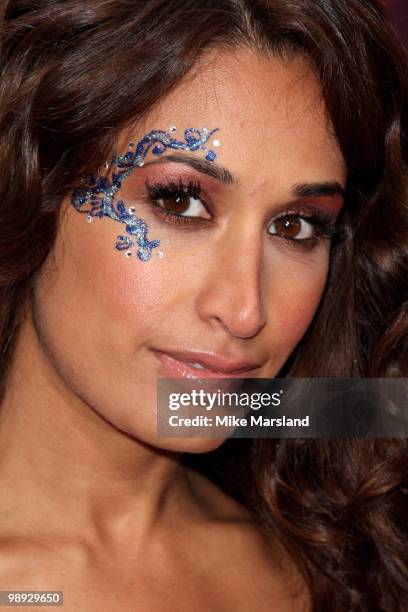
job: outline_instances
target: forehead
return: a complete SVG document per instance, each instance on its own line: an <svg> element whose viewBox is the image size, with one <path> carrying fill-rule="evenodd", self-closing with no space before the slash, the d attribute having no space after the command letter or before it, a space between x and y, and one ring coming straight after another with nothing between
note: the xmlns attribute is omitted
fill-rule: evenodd
<svg viewBox="0 0 408 612"><path fill-rule="evenodd" d="M154 107L137 127L137 135L141 136L153 129L167 130L171 126L176 126L180 135L188 127L213 129L220 128L217 137L223 146L217 151L220 163L226 166L240 179L245 180L256 175L261 181L274 174L282 176L301 174L303 180L344 180L346 171L344 162L330 124L321 94L320 84L311 65L305 57L297 56L290 58L267 57L249 49L218 50L206 55L177 87Z"/></svg>

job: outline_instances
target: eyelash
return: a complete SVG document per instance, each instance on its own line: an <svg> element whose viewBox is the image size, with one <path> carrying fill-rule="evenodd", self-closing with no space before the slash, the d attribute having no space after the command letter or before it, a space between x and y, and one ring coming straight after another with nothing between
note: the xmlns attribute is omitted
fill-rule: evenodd
<svg viewBox="0 0 408 612"><path fill-rule="evenodd" d="M156 202L159 200L168 200L180 197L188 197L199 199L205 208L211 213L208 205L201 196L202 190L200 183L191 181L184 185L181 179L178 183L172 182L165 184L157 183L153 184L145 183L146 189L147 200L156 215L162 218L167 222L173 223L177 225L190 226L206 224L211 223L211 220L198 217L190 217L167 211ZM332 216L314 208L307 210L289 210L283 214L273 219L272 222L284 219L303 219L313 227L315 233L312 237L301 239L287 237L270 234L286 241L292 246L303 248L313 248L321 239L333 239L338 233Z"/></svg>

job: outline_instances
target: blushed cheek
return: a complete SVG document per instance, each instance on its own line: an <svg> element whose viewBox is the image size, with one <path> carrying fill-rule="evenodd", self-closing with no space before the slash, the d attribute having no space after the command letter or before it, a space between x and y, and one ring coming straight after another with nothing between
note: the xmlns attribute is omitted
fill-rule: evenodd
<svg viewBox="0 0 408 612"><path fill-rule="evenodd" d="M141 261L134 255L128 258L114 247L119 225L107 219L95 219L92 224L86 223L85 217L72 210L68 214L63 250L64 254L65 282L71 286L66 288L75 294L80 302L86 304L91 313L112 325L123 323L136 326L151 318L158 317L165 301L166 288L169 284L168 267L163 260L155 257L148 261Z"/></svg>
<svg viewBox="0 0 408 612"><path fill-rule="evenodd" d="M275 342L279 337L279 344L288 356L302 338L312 321L320 302L322 294L324 290L326 279L326 270L321 268L312 282L311 278L308 283L299 284L285 292L280 301L276 300L272 319L274 320L275 336Z"/></svg>
<svg viewBox="0 0 408 612"><path fill-rule="evenodd" d="M100 315L105 318L111 327L116 324L125 326L137 335L154 330L158 333L162 330L171 327L172 331L176 331L175 325L180 325L184 315L188 296L194 287L194 280L197 276L190 254L195 244L185 244L180 240L163 239L162 259L153 251L151 259L147 261L141 261L135 256L128 258L113 247L111 239L100 236L98 240L100 247L93 251L91 266L95 269L100 261L103 272L96 271L94 281L100 307ZM164 234L155 228L153 233L155 237L162 239ZM201 255L200 262L203 267L203 256Z"/></svg>
<svg viewBox="0 0 408 612"><path fill-rule="evenodd" d="M287 333L286 339L291 344L295 344L299 341L306 331L310 324L316 311L320 299L321 291L310 291L310 292L303 294L301 299L299 301L293 300L287 304L281 315L281 321Z"/></svg>
<svg viewBox="0 0 408 612"><path fill-rule="evenodd" d="M167 276L161 266L162 262L122 261L120 257L113 257L116 261L109 261L104 279L99 285L98 291L101 297L101 305L104 316L108 317L110 321L129 323L133 328L150 327L161 320L164 315L168 298L168 289Z"/></svg>

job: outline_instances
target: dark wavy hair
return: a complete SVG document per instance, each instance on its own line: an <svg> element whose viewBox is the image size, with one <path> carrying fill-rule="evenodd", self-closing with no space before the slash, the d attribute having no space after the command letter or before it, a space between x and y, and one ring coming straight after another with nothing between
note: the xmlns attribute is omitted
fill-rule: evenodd
<svg viewBox="0 0 408 612"><path fill-rule="evenodd" d="M348 168L346 203L339 220L342 240L332 246L329 278L320 306L309 328L280 375L295 377L403 377L408 375L407 317L408 231L407 111L408 91L408 61L377 0L54 0L7 0L3 3L0 48L0 394L4 393L24 305L35 277L55 241L60 203L80 178L97 170L111 155L122 127L136 122L195 65L199 56L212 48L247 46L263 53L308 55L319 76L326 106ZM266 440L229 440L214 453L185 458L257 513L261 524L285 547L308 582L313 611L398 611L408 609L408 440L396 439L308 439Z"/></svg>

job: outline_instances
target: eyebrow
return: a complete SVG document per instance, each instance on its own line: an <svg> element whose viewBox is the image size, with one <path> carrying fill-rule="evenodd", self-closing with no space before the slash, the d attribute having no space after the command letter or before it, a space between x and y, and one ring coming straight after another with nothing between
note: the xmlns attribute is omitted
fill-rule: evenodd
<svg viewBox="0 0 408 612"><path fill-rule="evenodd" d="M201 173L214 178L224 184L228 185L236 183L237 181L233 174L225 168L212 162L200 159L188 154L170 154L153 161L148 162L144 164L145 167L152 165L172 162L187 165Z"/></svg>
<svg viewBox="0 0 408 612"><path fill-rule="evenodd" d="M211 177L226 185L236 184L238 181L231 171L216 163L196 158L195 156L187 154L170 154L156 160L150 161L144 164L145 167L152 165L167 163L171 162L186 165L201 173ZM290 190L291 195L298 198L329 196L344 196L346 190L336 181L331 181L327 182L297 183Z"/></svg>
<svg viewBox="0 0 408 612"><path fill-rule="evenodd" d="M300 198L326 196L334 196L339 195L343 197L345 193L345 189L336 181L332 181L330 182L321 182L303 183L295 184L291 189L291 194L296 197Z"/></svg>

